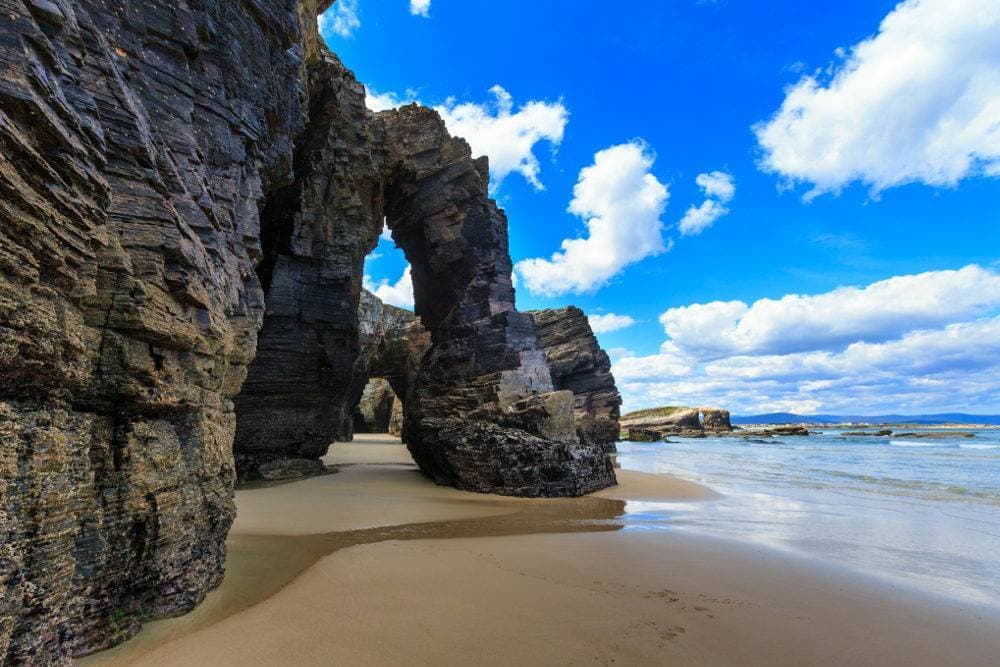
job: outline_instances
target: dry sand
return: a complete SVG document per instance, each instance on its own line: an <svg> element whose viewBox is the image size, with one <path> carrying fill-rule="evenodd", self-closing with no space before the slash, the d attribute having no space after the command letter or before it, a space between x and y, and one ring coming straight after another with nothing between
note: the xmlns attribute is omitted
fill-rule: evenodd
<svg viewBox="0 0 1000 667"><path fill-rule="evenodd" d="M1000 664L1000 622L976 610L916 597L883 585L762 549L663 530L622 530L624 503L631 500L702 501L716 496L703 486L665 476L619 471L620 486L582 499L531 500L469 494L433 485L418 473L403 446L384 437L360 436L354 444L335 444L326 460L340 469L338 473L289 484L237 492L238 516L230 536L226 580L192 614L152 623L127 644L80 661L87 664L146 665L473 664L884 665Z"/></svg>

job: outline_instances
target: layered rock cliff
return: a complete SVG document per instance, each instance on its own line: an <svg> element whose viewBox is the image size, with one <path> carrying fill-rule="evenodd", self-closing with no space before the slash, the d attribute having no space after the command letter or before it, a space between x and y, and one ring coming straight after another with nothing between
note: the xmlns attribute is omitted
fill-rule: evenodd
<svg viewBox="0 0 1000 667"><path fill-rule="evenodd" d="M232 441L237 419L232 405L252 360L263 311L262 294L254 268L261 257L259 204L264 194L291 180L292 141L302 122L302 39L296 1L263 0L157 3L117 0L1 0L0 5L0 469L0 662L36 664L59 661L111 645L134 633L143 619L190 610L222 578L225 536L234 514Z"/></svg>
<svg viewBox="0 0 1000 667"><path fill-rule="evenodd" d="M294 142L293 181L267 194L259 203L264 227L261 259L257 270L267 303L256 354L241 392L236 398L237 426L235 447L237 471L242 478L255 478L260 466L286 458L319 460L334 439L348 439L351 434L351 375L359 351L357 311L365 256L374 248L381 226L381 185L362 87L334 55L323 48L307 64L308 124Z"/></svg>
<svg viewBox="0 0 1000 667"><path fill-rule="evenodd" d="M145 619L189 611L221 579L236 473L250 477L281 461L315 462L334 438L350 436L351 410L370 375L385 376L404 399L406 441L420 467L437 481L472 490L529 495L575 495L615 483L611 463L599 444L576 436L573 392L554 383L533 319L515 310L505 215L488 196L488 170L431 110L413 106L376 115L364 110L363 88L317 38L315 16L329 2L278 0L143 2L136 0L0 0L0 480L0 663L58 663L127 639ZM376 242L384 218L412 265L418 322L408 322L406 344L370 355L358 310L363 259Z"/></svg>

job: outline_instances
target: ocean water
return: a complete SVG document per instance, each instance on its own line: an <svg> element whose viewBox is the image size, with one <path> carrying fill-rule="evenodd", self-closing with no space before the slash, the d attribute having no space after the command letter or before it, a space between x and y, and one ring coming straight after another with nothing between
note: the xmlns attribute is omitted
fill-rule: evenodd
<svg viewBox="0 0 1000 667"><path fill-rule="evenodd" d="M844 436L840 430L826 429L815 435L747 440L737 438L678 439L661 443L618 443L618 464L627 469L671 474L707 485L724 495L721 499L702 503L629 503L626 510L631 529L681 529L750 541L834 563L908 587L1000 609L1000 429L968 429L977 437L940 440L907 440L888 437Z"/></svg>

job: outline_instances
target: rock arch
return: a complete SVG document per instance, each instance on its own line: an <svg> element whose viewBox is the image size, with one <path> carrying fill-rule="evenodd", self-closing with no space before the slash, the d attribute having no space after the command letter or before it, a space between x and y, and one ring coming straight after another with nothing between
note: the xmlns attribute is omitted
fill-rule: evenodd
<svg viewBox="0 0 1000 667"><path fill-rule="evenodd" d="M378 114L363 113L363 93L333 54L326 53L310 70L312 123L296 144L295 180L263 205L262 226L276 241L266 245L259 271L267 305L257 351L241 394L236 399L237 425L235 448L238 471L246 478L273 462L291 459L316 460L334 439L351 436L351 412L378 358L369 350L362 355L357 314L363 258L374 247L383 219L411 265L417 315L431 342L421 359L397 360L395 391L405 398L404 439L418 465L438 482L472 490L523 495L577 495L615 483L612 467L602 448L576 438L573 392L556 389L532 317L515 309L505 215L488 196L488 165L485 158L473 159L467 142L450 136L437 112L415 104Z"/></svg>

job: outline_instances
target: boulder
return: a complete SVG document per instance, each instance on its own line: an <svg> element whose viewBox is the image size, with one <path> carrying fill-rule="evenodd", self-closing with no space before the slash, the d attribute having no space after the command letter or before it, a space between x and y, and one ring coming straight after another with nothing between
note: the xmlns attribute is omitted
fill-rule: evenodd
<svg viewBox="0 0 1000 667"><path fill-rule="evenodd" d="M624 432L624 436L622 439L633 442L654 442L663 440L663 436L656 431L637 428L630 428Z"/></svg>
<svg viewBox="0 0 1000 667"><path fill-rule="evenodd" d="M702 429L716 433L729 432L733 430L730 420L730 414L727 410L716 408L700 408L701 420Z"/></svg>
<svg viewBox="0 0 1000 667"><path fill-rule="evenodd" d="M613 451L619 436L619 412L621 398L616 386L608 356L600 346L583 311L571 305L565 308L533 311L529 312L538 330L539 341L545 353L554 389L573 391L576 434L581 442L603 446L608 451Z"/></svg>

